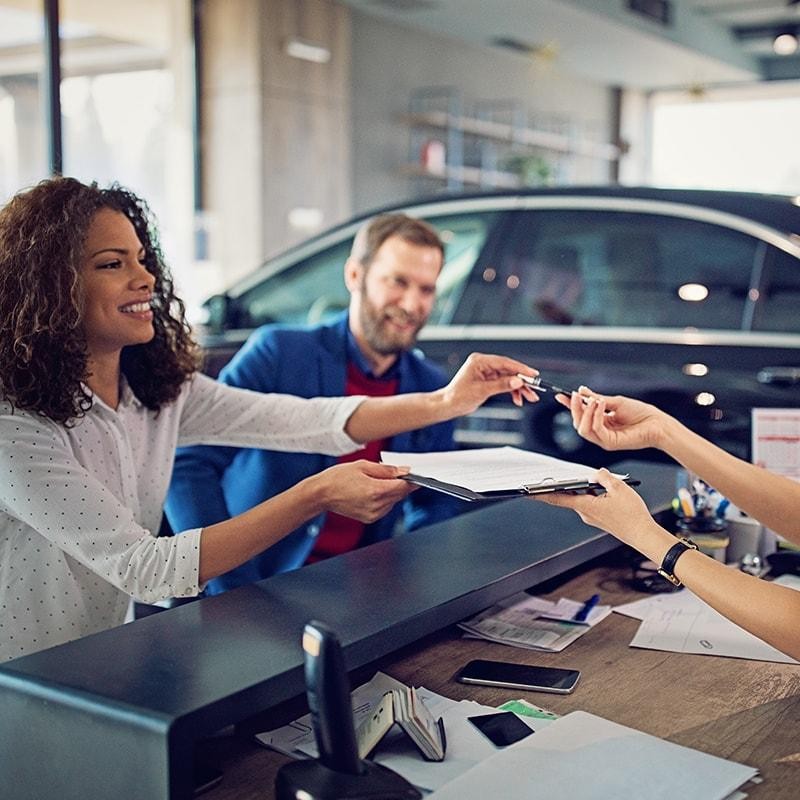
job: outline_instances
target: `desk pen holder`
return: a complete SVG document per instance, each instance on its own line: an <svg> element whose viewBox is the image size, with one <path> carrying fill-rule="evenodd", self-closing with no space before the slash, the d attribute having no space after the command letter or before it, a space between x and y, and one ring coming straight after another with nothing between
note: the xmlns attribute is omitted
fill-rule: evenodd
<svg viewBox="0 0 800 800"><path fill-rule="evenodd" d="M675 524L678 532L689 534L719 534L724 536L727 532L728 528L728 522L723 518L712 516L699 515L692 517L678 517Z"/></svg>
<svg viewBox="0 0 800 800"><path fill-rule="evenodd" d="M725 563L727 559L727 550L730 543L728 532L728 524L725 519L711 515L700 515L693 517L679 517L676 521L677 532L686 535L694 541L700 551L721 562Z"/></svg>

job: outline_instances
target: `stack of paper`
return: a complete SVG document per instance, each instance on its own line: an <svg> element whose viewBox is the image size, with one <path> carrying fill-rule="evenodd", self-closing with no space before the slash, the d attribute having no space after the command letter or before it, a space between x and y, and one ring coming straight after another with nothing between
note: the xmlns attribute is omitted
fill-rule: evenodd
<svg viewBox="0 0 800 800"><path fill-rule="evenodd" d="M630 646L674 652L724 656L783 663L799 663L724 617L688 589L672 594L649 597L613 608L617 612L643 621L630 644ZM776 579L776 583L800 589L800 578L786 575Z"/></svg>
<svg viewBox="0 0 800 800"><path fill-rule="evenodd" d="M452 495L468 501L491 500L556 491L568 491L597 489L595 468L512 447L480 448L471 450L441 451L431 453L381 452L381 461L387 464L410 467L411 473L403 477L410 482ZM628 481L628 476L619 474L618 478Z"/></svg>
<svg viewBox="0 0 800 800"><path fill-rule="evenodd" d="M505 800L524 800L561 797L577 800L644 797L654 800L724 800L757 774L756 769L669 742L581 711L576 711L558 719L542 731L503 749L432 794L434 800L484 800L488 797L501 797Z"/></svg>
<svg viewBox="0 0 800 800"><path fill-rule="evenodd" d="M391 731L381 742L372 760L396 771L419 788L434 792L436 800L484 800L488 797L501 797L505 800L528 800L533 797L567 797L571 800L587 800L644 796L658 800L724 800L758 772L753 768L683 747L580 711L559 718L522 700L507 703L536 734L499 750L468 721L468 717L497 710L469 701L454 701L420 687L417 691L434 717L443 716L448 732L448 753L442 762L423 761L406 736L393 736ZM317 755L309 714L290 725L256 736L261 743L294 757L313 757ZM408 690L403 684L379 672L375 677L352 693L356 723L361 723L391 690Z"/></svg>
<svg viewBox="0 0 800 800"><path fill-rule="evenodd" d="M523 593L513 596L458 625L470 636L522 648L554 652L559 652L611 613L611 606L597 605L591 610L583 622L575 622L574 617L585 604L564 598L554 602Z"/></svg>

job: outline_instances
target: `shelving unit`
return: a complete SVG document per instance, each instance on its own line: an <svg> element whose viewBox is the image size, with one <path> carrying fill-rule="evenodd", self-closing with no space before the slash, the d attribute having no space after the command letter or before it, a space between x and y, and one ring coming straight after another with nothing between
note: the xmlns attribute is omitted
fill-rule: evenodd
<svg viewBox="0 0 800 800"><path fill-rule="evenodd" d="M464 113L462 95L452 88L425 88L412 92L408 112L399 118L410 129L410 148L408 161L401 170L404 175L445 183L448 189L459 189L467 185L501 188L517 188L524 185L519 175L498 166L503 162L499 152L534 155L538 153L549 163L572 157L592 158L611 163L621 157L618 145L590 141L571 134L527 126L525 113L518 104L511 101L476 102L473 115ZM447 155L443 164L426 164L423 155L426 143L438 135Z"/></svg>

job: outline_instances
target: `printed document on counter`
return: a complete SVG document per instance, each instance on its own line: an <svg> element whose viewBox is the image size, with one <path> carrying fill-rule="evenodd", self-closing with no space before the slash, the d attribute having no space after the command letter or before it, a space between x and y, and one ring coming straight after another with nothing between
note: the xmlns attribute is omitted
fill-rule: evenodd
<svg viewBox="0 0 800 800"><path fill-rule="evenodd" d="M530 800L534 798L568 798L572 800L646 797L651 800L724 800L757 775L757 769L666 741L582 711L575 711L556 720L545 729L501 750L432 794L432 800L480 800L490 797L501 797L505 800Z"/></svg>
<svg viewBox="0 0 800 800"><path fill-rule="evenodd" d="M719 613L688 589L684 589L676 593L645 598L613 608L615 612L641 620L641 624L629 646L666 651L740 658L781 663L794 663L798 662L737 625ZM776 578L775 583L800 590L800 579L790 574Z"/></svg>
<svg viewBox="0 0 800 800"><path fill-rule="evenodd" d="M562 597L556 602L537 597L521 592L489 608L477 615L458 624L469 637L483 639L522 648L552 652L559 652L609 615L612 609L606 605L595 605L588 614L585 622L575 622L574 617L582 607L582 603Z"/></svg>

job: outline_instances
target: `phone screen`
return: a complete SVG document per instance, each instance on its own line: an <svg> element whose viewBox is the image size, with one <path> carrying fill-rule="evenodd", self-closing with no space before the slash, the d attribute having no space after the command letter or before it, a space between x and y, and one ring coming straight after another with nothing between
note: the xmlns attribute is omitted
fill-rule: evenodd
<svg viewBox="0 0 800 800"><path fill-rule="evenodd" d="M497 713L468 717L468 721L471 723L497 747L503 747L514 743L535 732L514 713L506 711Z"/></svg>
<svg viewBox="0 0 800 800"><path fill-rule="evenodd" d="M573 691L581 674L576 670L532 666L513 663L482 660L470 661L460 672L458 678L459 682L509 687L558 693L569 693Z"/></svg>

